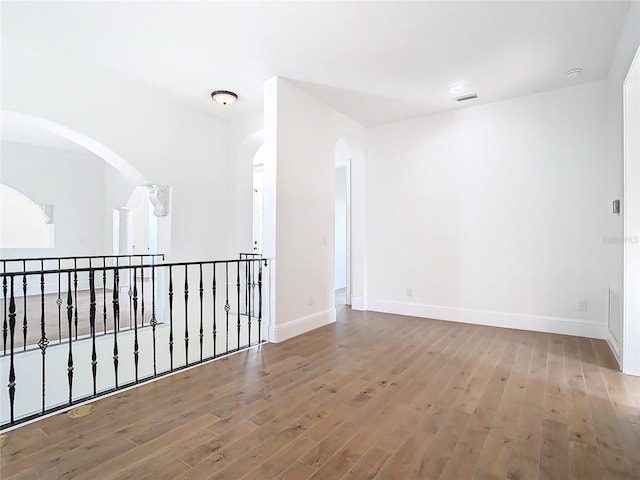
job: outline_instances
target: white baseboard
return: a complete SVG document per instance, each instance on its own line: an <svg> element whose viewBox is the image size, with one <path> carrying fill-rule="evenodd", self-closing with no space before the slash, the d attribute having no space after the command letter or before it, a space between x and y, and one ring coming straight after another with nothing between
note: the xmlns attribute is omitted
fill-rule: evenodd
<svg viewBox="0 0 640 480"><path fill-rule="evenodd" d="M612 352L619 368L621 369L621 365L620 348L619 343L610 329L607 329L607 335L606 339L610 349Z"/></svg>
<svg viewBox="0 0 640 480"><path fill-rule="evenodd" d="M351 302L351 308L354 310L362 311L366 311L367 309L367 303L366 298L360 297L352 297Z"/></svg>
<svg viewBox="0 0 640 480"><path fill-rule="evenodd" d="M591 338L608 339L608 329L606 325L577 319L523 314L459 308L380 300L367 299L365 303L369 310L379 312L403 315L481 325L577 336Z"/></svg>
<svg viewBox="0 0 640 480"><path fill-rule="evenodd" d="M326 310L279 325L277 324L271 327L270 337L272 342L277 343L302 334L336 321L336 311L334 307Z"/></svg>

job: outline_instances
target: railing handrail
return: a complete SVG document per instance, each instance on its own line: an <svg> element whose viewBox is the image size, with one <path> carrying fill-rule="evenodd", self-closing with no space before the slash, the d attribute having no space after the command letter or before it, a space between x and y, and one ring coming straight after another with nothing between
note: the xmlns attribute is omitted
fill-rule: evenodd
<svg viewBox="0 0 640 480"><path fill-rule="evenodd" d="M211 265L229 263L264 262L264 266L267 267L269 258L245 258L243 259L213 260L205 261L176 262L157 264L151 264L100 266L73 268L23 271L5 272L0 272L0 278L15 276L50 274L64 273L106 271L128 269L155 268L174 267L181 267L197 265Z"/></svg>
<svg viewBox="0 0 640 480"><path fill-rule="evenodd" d="M133 254L111 255L99 255L77 256L68 256L46 257L36 257L14 258L0 258L3 263L10 262L25 262L40 261L63 260L76 260L99 259L124 258L137 257L162 257L163 261L166 255L163 253L156 253L154 254Z"/></svg>

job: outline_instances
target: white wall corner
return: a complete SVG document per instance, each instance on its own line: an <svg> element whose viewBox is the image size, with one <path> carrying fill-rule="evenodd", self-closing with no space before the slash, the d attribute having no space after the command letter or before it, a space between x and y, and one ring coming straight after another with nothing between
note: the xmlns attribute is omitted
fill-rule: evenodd
<svg viewBox="0 0 640 480"><path fill-rule="evenodd" d="M618 341L613 333L610 329L607 329L607 335L606 340L609 346L610 350L611 350L616 361L619 369L621 368L621 355L620 346Z"/></svg>
<svg viewBox="0 0 640 480"><path fill-rule="evenodd" d="M482 310L447 307L431 305L368 299L367 304L368 310L373 311L441 320L480 325L576 336L600 339L608 339L608 327L604 324L575 319Z"/></svg>
<svg viewBox="0 0 640 480"><path fill-rule="evenodd" d="M367 311L367 302L366 298L362 297L352 297L351 302L351 306L353 310L363 311Z"/></svg>
<svg viewBox="0 0 640 480"><path fill-rule="evenodd" d="M277 343L281 342L323 326L336 322L336 311L334 307L323 311L282 324L271 325L269 335L272 342Z"/></svg>

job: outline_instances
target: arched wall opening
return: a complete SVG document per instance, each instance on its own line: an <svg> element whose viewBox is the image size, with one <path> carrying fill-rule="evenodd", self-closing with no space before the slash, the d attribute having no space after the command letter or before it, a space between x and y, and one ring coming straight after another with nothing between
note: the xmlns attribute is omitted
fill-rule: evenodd
<svg viewBox="0 0 640 480"><path fill-rule="evenodd" d="M264 130L258 130L245 137L241 143L237 153L237 165L235 225L235 240L231 250L239 250L244 253L262 253L263 205L263 173L264 165L263 154Z"/></svg>
<svg viewBox="0 0 640 480"><path fill-rule="evenodd" d="M59 226L56 230L55 249L44 251L26 243L22 247L9 250L3 246L2 254L4 258L25 258L47 256L73 256L154 253L170 253L171 239L170 217L167 210L161 219L152 213L156 208L150 204L148 180L119 155L101 143L81 133L54 122L17 112L2 110L3 131L13 132L2 137L2 180L14 188L23 184L29 191L23 192L52 215L54 207ZM119 216L128 209L137 228L125 234L136 234L137 245L113 240L121 234ZM65 150L66 145L74 147ZM12 136L17 136L19 143Z"/></svg>
<svg viewBox="0 0 640 480"><path fill-rule="evenodd" d="M22 193L0 182L0 249L17 249L21 248L38 249L48 249L53 248L55 243L53 209L53 205L39 205Z"/></svg>

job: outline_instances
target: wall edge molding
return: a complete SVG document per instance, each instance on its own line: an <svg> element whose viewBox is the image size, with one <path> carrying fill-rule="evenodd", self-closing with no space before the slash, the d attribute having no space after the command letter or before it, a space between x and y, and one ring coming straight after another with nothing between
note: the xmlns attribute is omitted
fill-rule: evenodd
<svg viewBox="0 0 640 480"><path fill-rule="evenodd" d="M599 339L608 339L608 328L606 324L586 321L578 319L534 315L473 309L468 309L421 304L371 299L367 299L366 304L369 310L378 312L412 316L423 318L497 327L576 336Z"/></svg>
<svg viewBox="0 0 640 480"><path fill-rule="evenodd" d="M336 308L332 308L304 317L303 317L281 324L277 324L272 327L271 337L271 341L275 343L281 342L323 326L336 322Z"/></svg>
<svg viewBox="0 0 640 480"><path fill-rule="evenodd" d="M620 348L619 343L612 331L607 327L607 335L606 340L609 347L615 359L619 369L622 371L621 359L620 352Z"/></svg>
<svg viewBox="0 0 640 480"><path fill-rule="evenodd" d="M351 301L351 308L354 310L362 311L366 311L367 309L367 302L366 298L362 297L358 297L352 296Z"/></svg>

